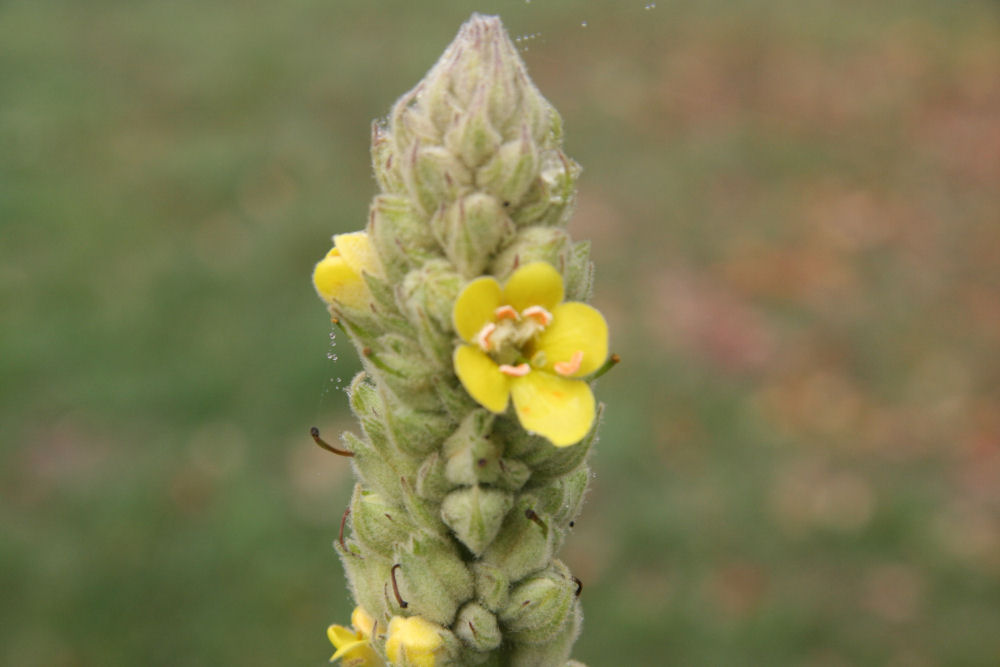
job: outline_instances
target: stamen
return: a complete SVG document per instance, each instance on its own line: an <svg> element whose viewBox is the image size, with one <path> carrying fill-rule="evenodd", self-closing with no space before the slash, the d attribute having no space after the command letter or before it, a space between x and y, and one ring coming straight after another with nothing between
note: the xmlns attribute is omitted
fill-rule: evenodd
<svg viewBox="0 0 1000 667"><path fill-rule="evenodd" d="M544 326L548 326L552 322L553 316L551 313L541 306L535 305L537 306L531 306L522 311L522 317L529 317L534 319Z"/></svg>
<svg viewBox="0 0 1000 667"><path fill-rule="evenodd" d="M499 366L500 372L511 377L521 377L526 375L531 371L531 366L527 363L522 363L515 366L504 364Z"/></svg>
<svg viewBox="0 0 1000 667"><path fill-rule="evenodd" d="M483 351L489 351L491 348L490 335L496 330L497 326L495 323L490 322L483 327L476 336L476 340L478 344Z"/></svg>
<svg viewBox="0 0 1000 667"><path fill-rule="evenodd" d="M515 309L509 305L499 306L495 311L495 318L498 320L507 319L511 319L516 321L520 319L520 317Z"/></svg>
<svg viewBox="0 0 1000 667"><path fill-rule="evenodd" d="M569 376L577 372L581 366L584 355L583 350L577 350L572 356L570 360L555 363L553 367L557 374L564 376Z"/></svg>

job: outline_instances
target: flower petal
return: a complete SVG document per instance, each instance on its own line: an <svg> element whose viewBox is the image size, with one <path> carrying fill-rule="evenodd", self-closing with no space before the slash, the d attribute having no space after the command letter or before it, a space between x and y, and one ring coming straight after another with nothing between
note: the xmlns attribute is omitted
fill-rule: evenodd
<svg viewBox="0 0 1000 667"><path fill-rule="evenodd" d="M511 380L511 392L515 408L521 424L525 429L546 437L556 446L562 447L577 443L589 432L595 417L595 401L589 386L584 381L559 377L544 371L534 371L523 377Z"/></svg>
<svg viewBox="0 0 1000 667"><path fill-rule="evenodd" d="M511 305L519 312L531 306L541 306L550 312L563 300L564 294L563 279L557 270L546 262L534 262L519 268L510 276L503 289L503 303Z"/></svg>
<svg viewBox="0 0 1000 667"><path fill-rule="evenodd" d="M582 377L594 372L604 363L608 355L608 327L602 314L594 308L586 304L578 302L569 302L558 305L553 311L553 322L536 338L533 351L544 351L546 362L544 369L551 372L555 363L569 361L577 351L583 351L583 358L580 366L570 377Z"/></svg>
<svg viewBox="0 0 1000 667"><path fill-rule="evenodd" d="M473 343L476 335L486 323L491 322L495 319L495 312L501 301L501 288L499 284L493 277L483 276L468 283L459 295L455 303L453 311L453 323L456 330L463 340Z"/></svg>
<svg viewBox="0 0 1000 667"><path fill-rule="evenodd" d="M350 267L335 246L315 267L313 274L313 284L320 297L329 304L337 302L353 308L363 308L369 297L367 287L359 274Z"/></svg>
<svg viewBox="0 0 1000 667"><path fill-rule="evenodd" d="M369 638L373 632L376 622L366 610L360 606L357 606L352 613L351 618L352 625L358 634L365 638Z"/></svg>
<svg viewBox="0 0 1000 667"><path fill-rule="evenodd" d="M360 641L357 633L350 629L340 625L330 625L327 630L328 640L337 648L339 653L344 649Z"/></svg>
<svg viewBox="0 0 1000 667"><path fill-rule="evenodd" d="M383 276L380 260L366 232L360 231L333 236L335 247L339 250L345 262L360 275L363 271L376 276Z"/></svg>
<svg viewBox="0 0 1000 667"><path fill-rule="evenodd" d="M455 372L468 393L481 405L495 413L500 413L506 410L509 394L509 378L500 372L498 365L487 355L477 347L470 345L461 345L455 351L453 359Z"/></svg>

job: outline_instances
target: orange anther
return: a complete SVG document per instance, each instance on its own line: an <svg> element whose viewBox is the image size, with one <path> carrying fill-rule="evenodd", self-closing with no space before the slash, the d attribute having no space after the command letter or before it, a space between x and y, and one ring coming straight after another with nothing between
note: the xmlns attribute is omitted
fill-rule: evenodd
<svg viewBox="0 0 1000 667"><path fill-rule="evenodd" d="M530 372L531 368L528 363L522 363L515 366L504 364L499 366L500 372L511 377L521 377L526 375Z"/></svg>
<svg viewBox="0 0 1000 667"><path fill-rule="evenodd" d="M499 306L495 311L495 316L497 320L507 319L518 320L519 316L516 310L510 305Z"/></svg>
<svg viewBox="0 0 1000 667"><path fill-rule="evenodd" d="M521 314L525 317L529 317L534 319L544 326L546 326L550 324L553 318L551 313L541 306L536 306L527 307Z"/></svg>
<svg viewBox="0 0 1000 667"><path fill-rule="evenodd" d="M569 376L577 372L581 366L584 355L583 350L576 350L569 361L556 362L553 366L554 370L560 375L565 376Z"/></svg>

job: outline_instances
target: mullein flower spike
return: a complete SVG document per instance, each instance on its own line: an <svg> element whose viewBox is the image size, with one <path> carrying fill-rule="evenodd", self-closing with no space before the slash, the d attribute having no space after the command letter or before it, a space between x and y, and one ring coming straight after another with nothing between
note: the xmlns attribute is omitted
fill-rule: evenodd
<svg viewBox="0 0 1000 667"><path fill-rule="evenodd" d="M473 15L425 78L396 103L387 121L373 126L372 157L380 193L374 197L366 230L334 236L334 247L315 267L312 282L334 320L359 351L364 369L350 384L350 404L361 425L361 435L343 434L358 481L335 543L358 606L350 628L334 625L327 632L343 665L429 667L466 665L565 666L580 628L579 582L555 556L581 506L590 472L586 462L600 413L589 383L608 366L608 329L602 314L587 304L592 274L588 243L573 243L564 227L572 210L579 167L561 152L562 120L529 80L523 63L498 18Z"/></svg>

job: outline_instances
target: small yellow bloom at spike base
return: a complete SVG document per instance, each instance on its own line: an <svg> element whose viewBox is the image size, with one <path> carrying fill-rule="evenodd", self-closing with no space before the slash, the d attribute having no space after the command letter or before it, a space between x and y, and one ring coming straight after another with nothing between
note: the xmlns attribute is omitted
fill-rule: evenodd
<svg viewBox="0 0 1000 667"><path fill-rule="evenodd" d="M356 232L334 236L335 245L316 266L313 273L313 284L320 297L330 305L338 303L351 308L359 309L364 307L371 298L362 274L367 273L378 276L382 274L381 266L365 232Z"/></svg>
<svg viewBox="0 0 1000 667"><path fill-rule="evenodd" d="M444 645L440 632L443 628L419 616L411 617L393 617L389 623L386 651L389 659L394 667L435 667L438 654L443 650Z"/></svg>
<svg viewBox="0 0 1000 667"><path fill-rule="evenodd" d="M341 660L341 664L345 667L384 667L384 662L371 645L371 633L375 626L375 622L360 605L352 614L352 621L353 629L338 625L328 626L327 633L329 639L336 649L329 661Z"/></svg>
<svg viewBox="0 0 1000 667"><path fill-rule="evenodd" d="M521 424L525 429L543 436L558 447L576 444L589 432L595 419L595 401L589 385L582 379L602 366L608 354L608 330L603 316L591 306L578 302L564 302L563 279L555 268L544 262L533 262L517 269L502 287L493 277L485 276L469 282L458 296L453 311L453 326L466 344L458 346L453 356L454 370L466 391L482 406L495 413L503 413L511 399Z"/></svg>

